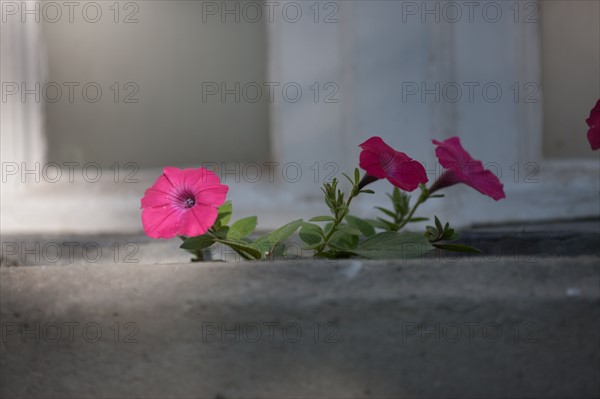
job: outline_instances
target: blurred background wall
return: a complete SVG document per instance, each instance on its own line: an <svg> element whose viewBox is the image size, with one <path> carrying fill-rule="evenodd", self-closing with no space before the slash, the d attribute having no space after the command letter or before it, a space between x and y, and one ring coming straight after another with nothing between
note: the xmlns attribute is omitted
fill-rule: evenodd
<svg viewBox="0 0 600 399"><path fill-rule="evenodd" d="M265 82L267 56L266 25L262 23L235 23L235 15L228 16L231 23L222 23L219 15L203 18L208 3L200 1L148 1L144 2L122 2L117 6L105 2L101 3L102 16L97 23L90 23L80 16L72 23L43 21L44 41L48 49L49 82L58 82L64 91L63 98L55 103L46 102L47 130L49 142L48 161L94 161L107 166L116 162L135 162L141 167L197 164L203 161L264 161L270 157L268 118L268 101L253 103L236 99L235 82ZM69 102L64 82L76 82L74 102ZM214 89L213 81L220 92L203 100L203 87ZM98 86L102 91L98 102L85 101L83 91L86 83L89 99L95 100ZM224 90L234 91L221 101L221 83L225 83ZM96 11L90 8L88 13L93 17Z"/></svg>
<svg viewBox="0 0 600 399"><path fill-rule="evenodd" d="M600 95L600 1L569 2L565 1L540 1L540 19L542 55L542 85L544 92L544 155L551 157L598 157L589 150L588 142L574 139L572 132L586 130L587 126L580 116L580 111L596 101Z"/></svg>
<svg viewBox="0 0 600 399"><path fill-rule="evenodd" d="M360 142L375 134L425 164L431 181L440 173L430 140L459 135L467 149L495 171L505 185L507 199L497 204L465 187L452 187L445 202L426 205L443 217L454 216L457 225L598 216L598 154L589 150L585 120L600 94L600 2L580 0L509 2L399 1L144 1L96 2L2 1L2 125L3 199L1 228L5 231L140 231L139 198L165 165L200 166L206 163L218 163L241 215L258 214L262 229L273 227L294 217L308 217L321 209L319 185L357 166ZM89 179L50 181L42 176L48 163L99 164L104 177L90 184ZM386 198L382 194L356 202L357 213L366 215ZM389 188L379 181L376 191Z"/></svg>
<svg viewBox="0 0 600 399"><path fill-rule="evenodd" d="M97 24L75 17L73 23L51 23L52 18L42 18L44 41L48 50L48 81L62 84L63 98L55 103L46 102L48 149L48 161L95 161L109 164L130 158L142 167L197 163L199 159L214 161L263 161L271 157L266 96L254 103L241 99L236 103L234 93L225 95L225 102L221 102L221 83L234 92L236 82L243 85L254 81L265 91L267 56L266 23L248 23L247 17L253 18L257 10L249 9L244 13L240 2L219 3L196 1L169 2L156 1L119 7L118 20L142 20L138 23L114 23L115 8L101 7L104 14ZM571 139L571 132L586 129L581 112L598 98L600 61L599 1L542 1L535 8L528 3L521 7L521 19L539 20L541 29L542 87L521 88L523 95L538 100L544 92L544 155L551 157L594 157L584 141ZM374 30L393 26L403 15L403 2L358 2L361 40L367 40ZM386 87L393 87L407 56L420 58L427 55L425 51L400 46L404 41L399 40L396 48L389 48L384 74L363 79L360 83L372 85L379 81ZM63 82L77 82L76 96L80 96L85 84L97 83L102 91L100 101L92 104L85 101L65 102L68 88ZM358 63L373 63L381 55L365 53L382 50L376 46L365 45L358 56ZM219 84L219 93L202 102L203 85L212 82ZM390 108L369 109L369 101L364 101L363 109L381 114L377 120L384 121L393 117ZM422 115L405 122L412 128L426 117ZM232 11L222 24L222 7ZM91 99L96 95L96 85L88 87ZM245 145L221 145L239 139ZM432 23L422 26L427 30L432 28ZM416 19L411 14L408 25ZM145 151L137 151L142 144ZM432 22L435 16L426 17Z"/></svg>

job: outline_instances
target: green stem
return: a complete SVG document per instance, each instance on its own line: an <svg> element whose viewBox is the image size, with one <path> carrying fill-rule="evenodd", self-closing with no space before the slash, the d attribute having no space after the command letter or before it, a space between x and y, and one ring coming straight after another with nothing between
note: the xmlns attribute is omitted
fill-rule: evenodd
<svg viewBox="0 0 600 399"><path fill-rule="evenodd" d="M315 250L315 255L321 255L328 244L330 239L337 230L337 228L343 220L345 216L349 213L349 207L351 202L354 197L358 196L360 190L355 186L352 191L346 203L346 210L343 214L339 215L335 215L336 217L333 223L333 225L329 232L324 238L323 243Z"/></svg>
<svg viewBox="0 0 600 399"><path fill-rule="evenodd" d="M197 257L195 259L191 259L192 262L200 262L204 261L203 251L201 250L195 250L191 251L188 251ZM184 241L189 237L184 236L177 236L183 241Z"/></svg>
<svg viewBox="0 0 600 399"><path fill-rule="evenodd" d="M429 194L428 191L423 191L414 205L408 215L404 220L398 227L398 231L402 229L410 220L414 214L420 204L424 203L429 198Z"/></svg>
<svg viewBox="0 0 600 399"><path fill-rule="evenodd" d="M192 259L192 262L202 262L206 259L204 259L203 251L201 250L196 250L195 249L194 254L197 257L194 259Z"/></svg>

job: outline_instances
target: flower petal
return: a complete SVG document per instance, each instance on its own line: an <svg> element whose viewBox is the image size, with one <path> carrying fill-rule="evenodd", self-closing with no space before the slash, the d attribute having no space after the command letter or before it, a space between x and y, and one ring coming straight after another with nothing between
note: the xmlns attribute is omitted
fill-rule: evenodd
<svg viewBox="0 0 600 399"><path fill-rule="evenodd" d="M172 167L165 167L163 170L163 174L167 179L173 187L178 188L184 187L184 175L185 177L184 171L178 168Z"/></svg>
<svg viewBox="0 0 600 399"><path fill-rule="evenodd" d="M406 191L412 191L418 187L419 183L424 183L428 181L424 167L418 162L412 159L405 154L397 151L388 145L379 136L373 136L359 146L363 149L360 155L360 167L365 170L368 175L381 179L386 178L394 185Z"/></svg>
<svg viewBox="0 0 600 399"><path fill-rule="evenodd" d="M591 111L588 119L586 119L586 123L588 124L589 128L587 135L588 140L593 151L600 149L600 101L599 99L595 106Z"/></svg>
<svg viewBox="0 0 600 399"><path fill-rule="evenodd" d="M173 191L173 187L169 180L162 174L157 180L154 185L146 190L144 196L141 200L141 208L162 206L163 205L167 205L171 203L171 198Z"/></svg>
<svg viewBox="0 0 600 399"><path fill-rule="evenodd" d="M385 143L381 137L377 136L373 136L358 146L364 150L371 151L375 153L379 153L388 151L394 151L394 149Z"/></svg>
<svg viewBox="0 0 600 399"><path fill-rule="evenodd" d="M492 172L488 170L484 170L483 168L479 171L473 176L472 182L466 184L475 189L481 193L490 197L497 201L501 199L506 197L503 190L503 186L496 175Z"/></svg>
<svg viewBox="0 0 600 399"><path fill-rule="evenodd" d="M366 171L367 174L381 179L386 177L386 173L383 168L380 161L378 154L369 150L364 150L360 153L359 164L360 168Z"/></svg>
<svg viewBox="0 0 600 399"><path fill-rule="evenodd" d="M218 213L217 207L197 204L185 212L178 234L192 237L204 234L215 223Z"/></svg>
<svg viewBox="0 0 600 399"><path fill-rule="evenodd" d="M464 150L458 137L452 137L442 142L436 140L432 140L433 143L438 146L435 151L439 161L444 168L453 170L456 174L462 174L463 165L466 165L476 161Z"/></svg>
<svg viewBox="0 0 600 399"><path fill-rule="evenodd" d="M389 169L387 175L387 179L395 186L400 188L405 191L413 191L418 187L420 183L426 183L428 179L425 169L420 163L405 156L409 161L396 162L393 168Z"/></svg>
<svg viewBox="0 0 600 399"><path fill-rule="evenodd" d="M457 182L461 182L492 198L496 201L505 197L502 184L498 178L490 171L485 169L481 161L473 159L469 153L463 148L458 137L452 137L442 142L432 140L434 144L438 146L436 149L436 155L442 166L453 173L453 177ZM432 188L436 190L448 186L449 182L443 184L435 182Z"/></svg>
<svg viewBox="0 0 600 399"><path fill-rule="evenodd" d="M221 183L219 177L213 172L205 168L197 168L193 169L187 169L183 170L184 178L184 183L186 187L190 189L194 192L199 191L200 188L205 187L218 185Z"/></svg>
<svg viewBox="0 0 600 399"><path fill-rule="evenodd" d="M167 239L176 236L182 222L182 211L172 206L166 205L165 206L144 208L142 212L142 222L145 233L150 237L155 238L163 238Z"/></svg>
<svg viewBox="0 0 600 399"><path fill-rule="evenodd" d="M196 196L196 203L215 206L217 207L221 205L225 202L228 190L228 186L224 185L217 185L215 186L205 187L195 194Z"/></svg>

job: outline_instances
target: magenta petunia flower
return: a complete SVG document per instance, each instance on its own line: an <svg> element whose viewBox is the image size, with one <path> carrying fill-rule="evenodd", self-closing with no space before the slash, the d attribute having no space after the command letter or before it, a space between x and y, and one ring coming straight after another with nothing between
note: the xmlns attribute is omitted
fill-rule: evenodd
<svg viewBox="0 0 600 399"><path fill-rule="evenodd" d="M458 137L452 137L442 142L433 140L433 143L438 146L436 149L436 154L442 166L447 169L433 184L428 191L432 193L443 188L459 183L463 183L488 196L497 201L505 197L502 184L497 177L491 171L484 169L482 162L478 160L473 159L469 153L463 148Z"/></svg>
<svg viewBox="0 0 600 399"><path fill-rule="evenodd" d="M218 176L205 168L189 169L180 169L173 167L166 167L153 186L146 190L145 194L141 201L143 227L146 234L153 238L171 238L177 235L196 236L204 234L215 222L218 212L217 208L225 202L228 186L221 184Z"/></svg>
<svg viewBox="0 0 600 399"><path fill-rule="evenodd" d="M600 149L600 98L595 106L591 111L588 119L586 119L586 123L588 124L589 128L587 135L588 140L593 151Z"/></svg>
<svg viewBox="0 0 600 399"><path fill-rule="evenodd" d="M370 138L366 141L358 146L362 147L359 166L367 172L361 183L361 188L372 181L385 178L395 186L406 191L412 191L416 189L420 183L426 183L428 180L426 172L424 168L419 162L412 159L405 154L397 151L388 145L379 137L375 136Z"/></svg>

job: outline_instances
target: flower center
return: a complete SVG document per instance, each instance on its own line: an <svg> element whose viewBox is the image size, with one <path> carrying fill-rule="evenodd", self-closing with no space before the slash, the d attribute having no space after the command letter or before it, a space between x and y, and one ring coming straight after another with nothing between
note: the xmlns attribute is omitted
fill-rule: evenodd
<svg viewBox="0 0 600 399"><path fill-rule="evenodd" d="M195 204L195 199L192 197L185 199L184 204L185 208L190 208L194 206Z"/></svg>

